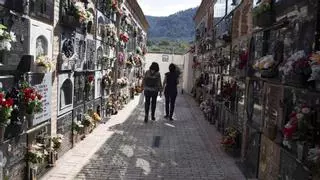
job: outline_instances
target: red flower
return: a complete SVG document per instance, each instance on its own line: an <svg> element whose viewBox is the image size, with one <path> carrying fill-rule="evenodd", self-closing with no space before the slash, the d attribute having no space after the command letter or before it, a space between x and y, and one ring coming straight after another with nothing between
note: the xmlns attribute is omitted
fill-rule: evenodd
<svg viewBox="0 0 320 180"><path fill-rule="evenodd" d="M296 112L292 112L289 116L289 118L295 118L297 114Z"/></svg>
<svg viewBox="0 0 320 180"><path fill-rule="evenodd" d="M8 98L4 103L4 106L7 107L12 107L14 103L13 99L12 98Z"/></svg>
<svg viewBox="0 0 320 180"><path fill-rule="evenodd" d="M94 76L93 75L89 75L88 77L88 81L91 82L95 81L94 80Z"/></svg>

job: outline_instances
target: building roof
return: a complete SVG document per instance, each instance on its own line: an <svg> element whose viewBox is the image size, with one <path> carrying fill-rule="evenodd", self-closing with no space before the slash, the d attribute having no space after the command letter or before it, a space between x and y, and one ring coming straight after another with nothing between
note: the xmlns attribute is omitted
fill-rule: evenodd
<svg viewBox="0 0 320 180"><path fill-rule="evenodd" d="M140 22L144 30L147 31L149 28L150 27L148 22L142 10L137 1L138 0L129 0L125 1L129 4L131 11L131 12L136 19Z"/></svg>

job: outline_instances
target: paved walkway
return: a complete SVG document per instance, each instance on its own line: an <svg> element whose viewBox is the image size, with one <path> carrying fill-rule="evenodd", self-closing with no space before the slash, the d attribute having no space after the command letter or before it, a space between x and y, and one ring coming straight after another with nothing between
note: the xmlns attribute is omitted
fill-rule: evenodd
<svg viewBox="0 0 320 180"><path fill-rule="evenodd" d="M157 116L159 118L155 121L149 121L146 125L143 121L144 117L144 112L143 107L138 105L138 97L133 101L122 111L117 116L113 116L109 122L100 126L89 136L61 158L53 169L41 179L46 180L74 179L79 180L105 180L109 179L120 180L138 180L142 179L147 180L159 179L170 180L186 180L190 179L199 180L203 179L210 180L240 180L245 179L235 164L234 160L223 152L220 145L221 136L212 125L205 121L196 103L189 96L186 95L178 97L175 118L176 120L172 122L164 119L163 114L164 108L162 99L159 101L157 107Z"/></svg>

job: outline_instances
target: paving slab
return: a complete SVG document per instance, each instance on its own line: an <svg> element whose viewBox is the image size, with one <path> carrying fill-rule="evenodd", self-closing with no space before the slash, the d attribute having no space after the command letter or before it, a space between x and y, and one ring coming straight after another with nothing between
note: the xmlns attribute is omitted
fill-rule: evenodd
<svg viewBox="0 0 320 180"><path fill-rule="evenodd" d="M41 179L45 180L50 179L62 179L69 180L73 179L80 180L100 179L105 180L109 179L126 180L158 180L162 179L169 180L189 179L202 180L234 180L232 179L240 180L245 179L241 172L236 165L234 159L226 154L218 148L221 140L221 136L212 125L209 124L204 118L197 103L189 95L179 95L177 99L176 111L173 122L163 118L164 114L164 100L159 98L157 104L156 121L143 122L144 118L144 112L143 105L138 104L139 98L137 97L127 105L127 107L105 124L100 125L96 130L74 148L65 154L62 158L58 160L57 165L44 176Z"/></svg>

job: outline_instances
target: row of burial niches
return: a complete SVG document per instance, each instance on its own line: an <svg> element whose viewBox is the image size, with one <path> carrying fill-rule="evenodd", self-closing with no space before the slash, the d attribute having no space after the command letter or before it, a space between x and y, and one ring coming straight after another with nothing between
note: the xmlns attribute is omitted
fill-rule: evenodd
<svg viewBox="0 0 320 180"><path fill-rule="evenodd" d="M52 73L55 69L55 64L52 58L52 44L49 43L53 41L53 28L45 23L35 20L16 15L4 7L1 7L0 24L0 152L1 162L4 174L7 179L24 179L26 174L26 157L30 158L30 163L38 159L31 155L36 155L35 149L43 149L43 147L35 147L36 143L44 144L41 139L45 135L49 135L51 112Z"/></svg>

